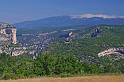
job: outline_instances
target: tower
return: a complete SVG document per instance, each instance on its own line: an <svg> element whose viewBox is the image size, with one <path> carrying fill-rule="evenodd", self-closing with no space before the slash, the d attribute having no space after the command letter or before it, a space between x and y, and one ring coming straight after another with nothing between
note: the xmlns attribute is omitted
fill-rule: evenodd
<svg viewBox="0 0 124 82"><path fill-rule="evenodd" d="M12 43L15 44L16 44L16 28L12 28Z"/></svg>

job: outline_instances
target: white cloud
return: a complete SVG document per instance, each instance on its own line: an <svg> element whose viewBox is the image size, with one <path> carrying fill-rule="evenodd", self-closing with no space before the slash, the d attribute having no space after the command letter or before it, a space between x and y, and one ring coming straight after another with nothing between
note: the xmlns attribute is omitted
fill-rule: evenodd
<svg viewBox="0 0 124 82"><path fill-rule="evenodd" d="M124 18L124 16L113 16L101 14L85 14L81 15L73 15L72 18L91 18L95 17L106 18Z"/></svg>

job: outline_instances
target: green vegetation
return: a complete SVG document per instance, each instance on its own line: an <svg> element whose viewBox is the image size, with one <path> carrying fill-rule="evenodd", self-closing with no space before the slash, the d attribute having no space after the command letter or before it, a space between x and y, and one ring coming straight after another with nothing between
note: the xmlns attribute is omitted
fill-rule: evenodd
<svg viewBox="0 0 124 82"><path fill-rule="evenodd" d="M48 47L48 52L50 52L52 54L56 53L57 54L63 55L67 53L70 54L75 55L79 58L84 62L88 63L90 62L92 63L99 62L99 59L97 55L98 53L109 48L122 47L124 46L124 27L122 26L98 26L101 32L97 37L91 37L91 33L95 31L93 30L97 28L96 27L89 30L87 28L87 34L83 35L82 36L82 38L81 39L77 39L70 42L71 43L66 43L63 41L53 42L55 43L51 44L49 48ZM85 36L87 37L83 37L83 36Z"/></svg>
<svg viewBox="0 0 124 82"><path fill-rule="evenodd" d="M116 74L124 73L124 60L112 61L108 59L105 60L104 58L102 61L104 63L94 64L90 64L81 62L76 56L72 55L68 55L66 54L61 56L59 55L53 55L46 53L45 53L41 55L35 60L33 60L30 58L25 56L11 57L9 55L3 54L0 55L0 79L12 79L27 78L31 77L46 76L61 76L63 77L68 76L81 75L94 74L111 73L118 73Z"/></svg>
<svg viewBox="0 0 124 82"><path fill-rule="evenodd" d="M30 57L25 55L16 57L12 57L9 55L2 53L4 54L0 54L0 79L13 79L24 78L42 76L70 76L79 75L98 74L112 73L117 74L123 74L124 72L124 59L115 60L110 57L103 57L99 58L97 55L99 52L108 48L117 47L123 47L124 41L124 36L123 38L124 32L124 28L120 26L121 27L113 26L112 28L109 26L102 26L100 27L101 33L96 37L91 38L90 35L94 30L91 29L86 31L90 32L85 35L87 35L84 39L83 35L81 39L74 40L69 43L65 43L64 41L58 41L49 45L48 49L38 56L36 60L34 60Z"/></svg>

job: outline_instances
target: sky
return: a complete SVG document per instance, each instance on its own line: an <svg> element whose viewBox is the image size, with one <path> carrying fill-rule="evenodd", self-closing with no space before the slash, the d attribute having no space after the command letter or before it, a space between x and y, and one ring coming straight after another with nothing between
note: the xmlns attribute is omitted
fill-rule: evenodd
<svg viewBox="0 0 124 82"><path fill-rule="evenodd" d="M124 0L0 0L0 22L17 23L17 22L33 20L49 17L54 16L70 15L74 15L87 14L103 14L119 16L124 16Z"/></svg>

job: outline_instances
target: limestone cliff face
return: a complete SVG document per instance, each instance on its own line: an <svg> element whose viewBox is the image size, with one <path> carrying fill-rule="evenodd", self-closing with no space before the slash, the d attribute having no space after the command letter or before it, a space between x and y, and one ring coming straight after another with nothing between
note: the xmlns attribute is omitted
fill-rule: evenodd
<svg viewBox="0 0 124 82"><path fill-rule="evenodd" d="M0 41L9 41L10 42L11 40L11 43L16 44L16 28L14 26L7 23L0 23Z"/></svg>

